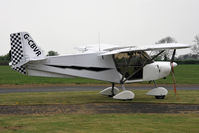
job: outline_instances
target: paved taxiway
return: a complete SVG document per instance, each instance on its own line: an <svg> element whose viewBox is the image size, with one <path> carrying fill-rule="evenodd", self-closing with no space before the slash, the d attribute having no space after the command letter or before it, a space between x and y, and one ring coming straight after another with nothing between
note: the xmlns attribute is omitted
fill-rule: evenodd
<svg viewBox="0 0 199 133"><path fill-rule="evenodd" d="M90 113L91 114L95 114L120 113L188 113L190 112L195 113L199 113L199 105L176 104L161 104L155 103L157 104L151 103L90 103L88 104L76 104L72 105L68 104L55 104L25 105L0 105L0 114L3 115L13 114L15 115L36 114L64 114L72 114L70 113L77 114L86 114Z"/></svg>
<svg viewBox="0 0 199 133"><path fill-rule="evenodd" d="M99 91L104 89L108 87L108 85L87 85L74 85L70 86L66 85L68 86L45 86L23 87L0 87L0 93L10 93L27 92L56 92L73 91L88 91L97 90ZM199 90L199 85L181 85L177 86L178 91L179 90ZM155 87L153 86L149 85L129 86L127 84L126 89L151 89ZM162 86L169 90L172 89L172 85L159 85ZM118 88L120 88L119 86Z"/></svg>

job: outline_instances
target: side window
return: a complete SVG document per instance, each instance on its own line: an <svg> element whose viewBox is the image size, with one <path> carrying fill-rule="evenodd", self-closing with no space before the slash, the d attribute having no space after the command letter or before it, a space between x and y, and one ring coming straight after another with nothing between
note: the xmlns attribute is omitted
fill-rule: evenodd
<svg viewBox="0 0 199 133"><path fill-rule="evenodd" d="M129 78L130 80L137 79L141 79L143 76L143 67L147 64L151 63L151 62L150 58L146 52L142 51L137 51L135 52L121 53L113 55L113 57L116 67L118 71L119 72L123 75L124 75L125 78Z"/></svg>

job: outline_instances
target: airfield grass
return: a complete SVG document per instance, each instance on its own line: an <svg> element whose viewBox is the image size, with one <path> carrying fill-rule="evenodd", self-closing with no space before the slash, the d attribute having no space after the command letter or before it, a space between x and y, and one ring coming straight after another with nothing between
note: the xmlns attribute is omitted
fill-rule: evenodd
<svg viewBox="0 0 199 133"><path fill-rule="evenodd" d="M100 81L84 78L55 78L41 77L37 77L25 76L14 71L8 66L0 66L0 85L7 84L17 85L30 84L105 84L109 82ZM199 65L195 64L193 65L179 65L175 68L175 72L177 84L199 84ZM172 80L171 75L164 79L158 80L157 83L166 84L171 84L172 82ZM145 84L148 82L142 82Z"/></svg>
<svg viewBox="0 0 199 133"><path fill-rule="evenodd" d="M10 115L4 116L6 115L0 116L0 132L7 133L13 133L11 132L20 133L62 133L160 133L158 132L167 133L199 133L199 127L198 125L199 121L199 114L118 114L84 114L68 115L60 114L58 115L26 115L24 116L20 115L14 116Z"/></svg>
<svg viewBox="0 0 199 133"><path fill-rule="evenodd" d="M172 114L144 114L140 113L130 114L89 114L85 113L71 114L50 114L42 115L44 114L22 115L0 115L0 132L7 133L13 133L11 132L20 133L36 133L38 132L47 133L103 133L152 133L150 132L157 133L161 132L170 133L185 133L189 132L194 133L199 133L199 127L198 125L199 121L199 113L188 113ZM148 91L146 90L133 90L136 94L136 98L131 101L126 101L114 100L109 97L102 96L96 91L65 92L60 92L20 93L14 93L0 94L0 105L21 105L62 104L75 104L98 103L109 103L120 102L125 103L130 102L165 103L172 103L195 104L199 104L199 92L194 90L179 90L176 98L171 90L168 96L164 99L160 100L154 99L154 97L142 95Z"/></svg>
<svg viewBox="0 0 199 133"><path fill-rule="evenodd" d="M5 133L38 133L36 132L49 133L98 133L147 133L157 133L161 132L170 133L199 133L199 113L161 114L146 114L136 113L134 114L49 114L43 115L39 114L29 115L0 115L0 132ZM99 103L124 103L133 102L156 103L168 103L191 104L199 104L199 92L196 90L178 90L175 98L174 93L171 89L165 99L158 100L151 96L143 95L149 90L133 90L136 95L134 100L130 101L126 101L114 100L111 98L100 95L98 91L60 92L42 92L12 93L0 94L0 105L29 105L52 104L76 104ZM103 84L108 82L99 81L82 78L65 79L59 78L54 78L32 77L25 76L13 71L7 66L0 66L0 85L9 84L15 85L32 84L72 84L70 83L79 84ZM199 65L179 65L175 70L177 83L180 84L199 84ZM159 80L158 83L168 84L172 83L170 75L166 80Z"/></svg>
<svg viewBox="0 0 199 133"><path fill-rule="evenodd" d="M92 84L101 83L105 83L107 82L100 81L84 78L59 78L43 77L39 77L29 76L23 75L13 70L8 66L0 66L0 85L5 84L23 85L24 84L74 84L85 84L89 83Z"/></svg>
<svg viewBox="0 0 199 133"><path fill-rule="evenodd" d="M146 96L145 93L149 90L132 90L134 91L136 95L134 100L128 101L115 100L109 97L104 96L100 95L98 91L85 91L73 92L75 91L69 92L46 92L16 93L12 93L0 94L0 105L31 105L52 104L77 104L98 103L127 103L133 102L154 103L168 103L189 104L199 104L199 91L195 90L178 90L177 92L177 96L175 96L173 91L169 89L169 94L164 98L166 99L156 99L152 96Z"/></svg>

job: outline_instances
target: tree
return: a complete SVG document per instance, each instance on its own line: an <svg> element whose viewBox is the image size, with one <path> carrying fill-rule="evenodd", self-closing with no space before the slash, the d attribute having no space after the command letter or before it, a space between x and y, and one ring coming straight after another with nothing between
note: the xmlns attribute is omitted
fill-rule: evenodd
<svg viewBox="0 0 199 133"><path fill-rule="evenodd" d="M172 37L168 36L168 37L163 38L157 42L155 43L157 44L170 43L177 43L177 41ZM170 50L165 50L165 52L164 53L160 55L160 59L164 59L162 60L167 61L170 57L172 55L172 51Z"/></svg>
<svg viewBox="0 0 199 133"><path fill-rule="evenodd" d="M195 54L193 54L189 53L189 54L180 55L178 58L178 60L182 60L180 61L187 60L195 60L199 59L199 55Z"/></svg>
<svg viewBox="0 0 199 133"><path fill-rule="evenodd" d="M8 54L1 56L0 57L0 65L8 65L8 64L11 60L10 56L11 58L10 53L10 51Z"/></svg>
<svg viewBox="0 0 199 133"><path fill-rule="evenodd" d="M55 56L59 55L58 52L54 51L48 51L47 57L48 56Z"/></svg>
<svg viewBox="0 0 199 133"><path fill-rule="evenodd" d="M194 42L193 40L194 44L193 47L191 49L193 53L194 54L195 54L199 55L199 34L194 37Z"/></svg>

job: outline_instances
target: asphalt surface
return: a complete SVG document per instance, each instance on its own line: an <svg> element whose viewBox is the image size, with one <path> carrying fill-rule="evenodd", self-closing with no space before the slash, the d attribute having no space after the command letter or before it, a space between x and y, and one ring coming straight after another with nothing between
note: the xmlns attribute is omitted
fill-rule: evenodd
<svg viewBox="0 0 199 133"><path fill-rule="evenodd" d="M108 87L107 85L88 85L73 85L71 86L45 86L23 87L0 87L0 93L11 93L28 92L57 92L74 91L89 91L96 90L100 91ZM199 85L179 85L181 86L177 86L177 90L199 90ZM129 90L136 89L149 89L149 90L154 88L154 86L144 85L135 86L131 85L132 86L126 86L126 89L131 89ZM169 90L172 89L172 85L161 85L159 86L164 87ZM120 89L121 89L121 87L117 87Z"/></svg>

